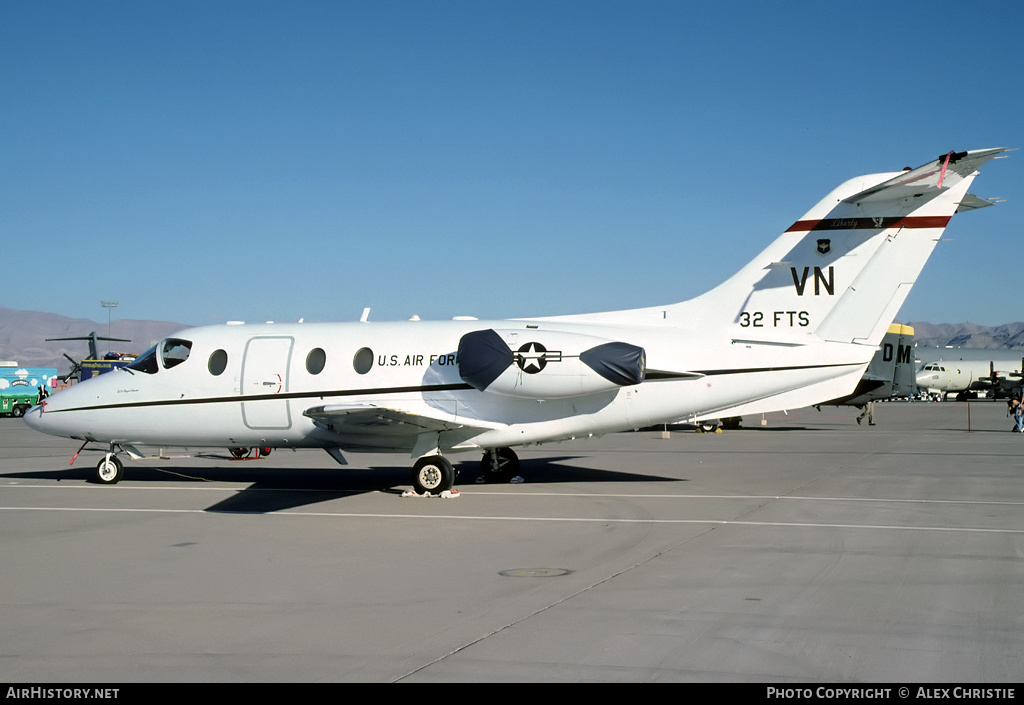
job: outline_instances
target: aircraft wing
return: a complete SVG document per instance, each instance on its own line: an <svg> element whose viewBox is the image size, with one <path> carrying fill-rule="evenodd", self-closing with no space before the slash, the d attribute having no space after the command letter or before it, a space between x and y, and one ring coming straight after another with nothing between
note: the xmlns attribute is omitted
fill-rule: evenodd
<svg viewBox="0 0 1024 705"><path fill-rule="evenodd" d="M950 152L920 167L902 173L882 183L844 199L847 203L858 203L886 201L917 197L927 200L947 190L975 172L981 165L1003 152L1006 148L998 148L963 152ZM968 203L967 208L976 202L965 198ZM977 201L984 200L969 196Z"/></svg>
<svg viewBox="0 0 1024 705"><path fill-rule="evenodd" d="M303 412L304 416L310 418L320 427L336 435L339 447L346 450L375 450L408 451L418 455L424 455L436 450L441 445L447 448L458 447L484 431L501 425L484 425L477 421L468 424L440 412L435 416L380 406L370 403L341 403L313 407Z"/></svg>
<svg viewBox="0 0 1024 705"><path fill-rule="evenodd" d="M1006 390L1010 390L1019 389L1022 384L1022 374L1015 372L1009 372L995 371L991 378L986 380L988 388L995 387Z"/></svg>
<svg viewBox="0 0 1024 705"><path fill-rule="evenodd" d="M336 433L343 435L389 435L402 436L427 432L436 432L449 431L465 428L466 424L449 419L428 416L366 403L359 404L331 404L309 408L302 414L321 423Z"/></svg>

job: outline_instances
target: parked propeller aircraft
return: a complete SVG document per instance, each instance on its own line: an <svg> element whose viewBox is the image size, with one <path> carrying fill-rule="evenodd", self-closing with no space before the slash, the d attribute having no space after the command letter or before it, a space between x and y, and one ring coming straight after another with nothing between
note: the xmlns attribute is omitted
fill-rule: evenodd
<svg viewBox="0 0 1024 705"><path fill-rule="evenodd" d="M925 360L916 376L918 387L933 394L957 394L959 399L972 392L984 391L999 394L1019 393L1024 382L1021 372L1024 361L1024 352L1004 349L964 349L934 349L918 352Z"/></svg>
<svg viewBox="0 0 1024 705"><path fill-rule="evenodd" d="M82 336L46 339L47 342L60 341L76 341L78 340L89 341L89 354L86 360L96 360L100 359L97 342L102 341L131 342L132 340L98 336L94 330L87 336ZM66 382L72 378L79 379L82 371L82 361L76 361L64 352L64 356L72 365L69 372L61 378Z"/></svg>
<svg viewBox="0 0 1024 705"><path fill-rule="evenodd" d="M947 153L917 169L855 177L838 186L734 276L702 296L680 303L632 310L528 319L227 325L189 329L160 342L130 365L59 392L26 414L26 422L38 431L106 445L107 451L96 468L99 482L116 483L124 472L118 454L140 455L143 446L321 448L345 465L344 451L403 451L415 458L411 482L418 493L450 490L455 472L444 452L481 451L483 475L496 479L516 474L519 461L512 447L597 435L685 419L694 421L801 407L851 394L954 212L988 203L966 192L981 165L1005 149Z"/></svg>
<svg viewBox="0 0 1024 705"><path fill-rule="evenodd" d="M46 341L76 341L80 340L89 342L89 355L87 359L100 359L97 342L102 341L131 342L129 339L121 339L109 337L99 336L93 331L87 336L81 336L58 338L54 338L46 339Z"/></svg>

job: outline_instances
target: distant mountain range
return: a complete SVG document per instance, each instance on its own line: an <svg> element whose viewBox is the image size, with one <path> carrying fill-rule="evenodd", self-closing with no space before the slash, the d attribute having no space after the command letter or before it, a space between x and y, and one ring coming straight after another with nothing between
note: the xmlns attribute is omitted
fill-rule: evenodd
<svg viewBox="0 0 1024 705"><path fill-rule="evenodd" d="M107 324L84 319L78 319L47 313L0 308L0 361L17 361L23 367L55 368L62 374L68 372L71 366L63 355L67 354L77 361L88 356L88 341L72 341L46 342L48 338L87 336L94 331L99 336L127 339L131 342L100 342L98 351L101 355L108 351L141 353L160 340L190 325L170 322L121 319L112 321L109 334Z"/></svg>
<svg viewBox="0 0 1024 705"><path fill-rule="evenodd" d="M1024 322L1009 323L991 327L969 323L947 324L935 324L924 322L911 322L906 324L914 328L914 339L917 344L939 347L949 346L953 347L1011 349L1024 348Z"/></svg>
<svg viewBox="0 0 1024 705"><path fill-rule="evenodd" d="M70 368L64 353L78 361L87 356L88 341L46 342L47 338L86 336L93 332L100 336L125 338L132 342L101 343L100 354L110 350L121 352L141 353L163 338L190 326L186 324L162 321L119 319L112 322L108 336L107 324L84 319L76 319L48 313L0 308L0 360L17 362L23 367L56 367L62 374ZM1024 348L1024 321L991 327L969 323L949 324L936 324L924 322L908 322L915 332L915 342L921 346L1013 349Z"/></svg>

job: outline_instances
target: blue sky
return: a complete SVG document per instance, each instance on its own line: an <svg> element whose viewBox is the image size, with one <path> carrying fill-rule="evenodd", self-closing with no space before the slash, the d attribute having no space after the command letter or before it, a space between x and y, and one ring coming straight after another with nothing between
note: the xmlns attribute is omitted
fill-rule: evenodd
<svg viewBox="0 0 1024 705"><path fill-rule="evenodd" d="M196 325L234 320L355 320L368 305L375 320L473 315L490 318L584 312L668 303L697 296L729 276L839 183L855 175L918 166L950 150L1024 146L1024 4L1017 2L651 2L467 1L188 2L7 0L0 5L0 230L9 258L0 306L106 320L100 300L120 301L113 317L166 320ZM1017 257L1024 217L1024 151L985 166L972 192L1008 202L955 218L897 320L996 324L1023 320Z"/></svg>

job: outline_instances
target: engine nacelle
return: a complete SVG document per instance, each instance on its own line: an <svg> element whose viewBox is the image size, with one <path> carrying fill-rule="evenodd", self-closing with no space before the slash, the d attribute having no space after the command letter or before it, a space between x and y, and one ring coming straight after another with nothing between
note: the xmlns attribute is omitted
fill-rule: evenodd
<svg viewBox="0 0 1024 705"><path fill-rule="evenodd" d="M627 343L610 341L592 336L554 331L485 329L463 335L458 347L457 362L460 377L476 389L508 396L536 399L545 399L581 396L641 383L645 374L645 352L643 348Z"/></svg>

